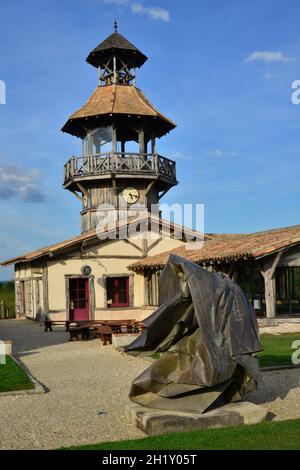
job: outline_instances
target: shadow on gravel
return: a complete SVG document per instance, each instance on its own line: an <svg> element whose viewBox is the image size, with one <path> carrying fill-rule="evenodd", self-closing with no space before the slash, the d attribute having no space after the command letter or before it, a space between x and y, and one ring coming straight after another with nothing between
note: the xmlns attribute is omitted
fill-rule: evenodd
<svg viewBox="0 0 300 470"><path fill-rule="evenodd" d="M289 369L285 371L278 371L266 372L262 373L262 380L257 390L250 393L246 395L246 400L256 404L262 404L271 402L279 398L283 399L288 395L289 391L295 388L299 388L299 369Z"/></svg>

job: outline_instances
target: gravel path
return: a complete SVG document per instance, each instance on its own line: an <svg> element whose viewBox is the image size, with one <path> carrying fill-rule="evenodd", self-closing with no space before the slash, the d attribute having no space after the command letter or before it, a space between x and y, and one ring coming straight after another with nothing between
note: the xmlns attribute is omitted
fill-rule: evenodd
<svg viewBox="0 0 300 470"><path fill-rule="evenodd" d="M248 394L245 398L248 401L265 406L268 410L274 414L274 420L283 420L300 418L300 368L295 369L288 369L279 371L265 372L262 375L262 381L257 390Z"/></svg>
<svg viewBox="0 0 300 470"><path fill-rule="evenodd" d="M142 360L121 354L110 346L100 346L100 340L68 342L68 334L61 330L45 333L40 326L30 321L22 320L2 320L0 324L0 339L13 339L13 348L34 376L50 389L50 393L43 395L8 397L0 397L0 449L43 449L105 441L144 437L143 433L125 421L124 408L129 401L128 394L133 378L150 364Z"/></svg>
<svg viewBox="0 0 300 470"><path fill-rule="evenodd" d="M0 397L0 449L43 449L82 444L144 437L143 433L125 421L124 408L128 402L128 392L133 378L150 364L146 361L119 353L111 346L100 346L100 340L72 342L68 342L68 334L58 329L51 333L44 333L42 328L35 323L25 320L0 320L0 339L12 339L14 353L18 354L34 376L49 388L50 392L44 395ZM274 419L283 419L300 418L300 369L263 373L263 381L258 390L247 395L247 400L265 406L276 415Z"/></svg>

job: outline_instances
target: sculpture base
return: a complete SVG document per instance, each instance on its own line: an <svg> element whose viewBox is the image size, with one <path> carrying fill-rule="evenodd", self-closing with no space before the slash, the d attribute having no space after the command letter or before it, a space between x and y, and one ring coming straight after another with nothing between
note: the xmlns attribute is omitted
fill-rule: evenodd
<svg viewBox="0 0 300 470"><path fill-rule="evenodd" d="M262 406L256 405L249 402L237 402L224 405L212 411L202 414L181 412L148 408L133 403L126 406L125 411L127 421L134 425L149 435L156 435L176 432L200 430L247 424L256 424L270 419L271 417L267 409Z"/></svg>

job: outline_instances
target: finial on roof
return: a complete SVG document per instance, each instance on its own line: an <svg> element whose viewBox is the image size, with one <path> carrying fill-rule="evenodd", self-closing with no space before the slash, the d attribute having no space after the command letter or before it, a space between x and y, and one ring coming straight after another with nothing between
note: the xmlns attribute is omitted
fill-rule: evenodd
<svg viewBox="0 0 300 470"><path fill-rule="evenodd" d="M117 19L115 16L114 25L114 32L118 32L118 28Z"/></svg>

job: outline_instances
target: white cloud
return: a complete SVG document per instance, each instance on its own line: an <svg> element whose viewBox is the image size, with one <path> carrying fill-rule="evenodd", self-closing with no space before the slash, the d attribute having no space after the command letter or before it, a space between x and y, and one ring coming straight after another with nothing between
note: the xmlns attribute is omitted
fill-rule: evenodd
<svg viewBox="0 0 300 470"><path fill-rule="evenodd" d="M290 57L285 57L283 53L279 51L275 52L269 51L255 51L250 54L244 61L244 63L247 63L256 61L260 61L268 63L277 62L285 63L288 62L294 62L295 60L294 58Z"/></svg>
<svg viewBox="0 0 300 470"><path fill-rule="evenodd" d="M173 159L177 160L190 161L194 160L195 159L194 156L185 154L181 153L183 152L178 151L173 154Z"/></svg>
<svg viewBox="0 0 300 470"><path fill-rule="evenodd" d="M204 153L209 156L218 157L230 156L233 157L238 155L239 154L235 151L226 151L220 148L216 148L216 149L209 150L205 150L205 152Z"/></svg>
<svg viewBox="0 0 300 470"><path fill-rule="evenodd" d="M144 6L141 2L137 2L130 0L103 0L105 4L117 5L118 6L126 6L130 7L132 14L144 15L153 20L162 21L166 22L170 21L170 12L164 8L153 6Z"/></svg>
<svg viewBox="0 0 300 470"><path fill-rule="evenodd" d="M139 14L148 16L150 19L163 21L167 22L170 21L170 15L169 11L160 7L144 7L141 3L137 2L139 3L131 3L131 10L133 14Z"/></svg>
<svg viewBox="0 0 300 470"><path fill-rule="evenodd" d="M26 173L24 171L19 165L6 165L0 164L0 199L9 199L15 196L19 196L23 202L29 203L42 202L44 201L44 197L41 192L39 183L40 177L40 171L33 169Z"/></svg>

